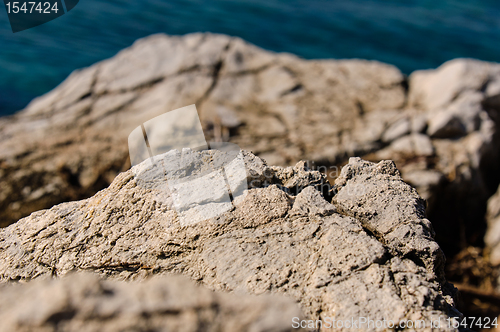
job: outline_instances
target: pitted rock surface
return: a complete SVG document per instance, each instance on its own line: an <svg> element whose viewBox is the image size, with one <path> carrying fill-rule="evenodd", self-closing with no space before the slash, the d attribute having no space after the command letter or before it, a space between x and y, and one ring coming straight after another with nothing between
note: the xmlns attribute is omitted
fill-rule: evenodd
<svg viewBox="0 0 500 332"><path fill-rule="evenodd" d="M475 225L484 218L487 199L493 194L500 181L497 171L499 164L500 65L468 59L455 59L434 70L418 71L411 74L408 80L393 66L372 61L354 60L324 60L306 61L289 54L274 54L229 36L197 33L184 36L154 35L140 40L114 57L73 73L56 89L36 99L24 110L13 116L0 119L0 224L5 226L34 211L67 201L85 198L108 186L118 173L128 169L127 136L137 125L163 113L190 104L196 104L207 137L220 141L229 141L266 159L273 165L291 165L302 159L317 165L338 166L345 164L350 156L361 156L371 161L394 160L405 180L412 185L427 202L427 212L435 227L437 239L451 256L461 249L456 238L465 233L470 244L482 236Z"/></svg>
<svg viewBox="0 0 500 332"><path fill-rule="evenodd" d="M492 195L500 181L497 170L500 166L499 158L500 65L467 59L451 60L437 69L412 73L408 79L395 67L374 61L354 60L304 60L292 55L272 53L249 44L240 39L221 35L196 33L183 36L154 35L138 41L112 58L74 72L56 89L36 99L24 110L13 116L0 119L0 225L5 226L33 212L66 201L87 198L109 185L116 175L129 167L127 137L136 126L163 113L196 103L207 138L219 141L229 141L266 159L273 165L292 165L301 160L325 166L341 166L353 155L374 161L393 159L405 178L428 203L428 214L435 227L438 240L450 255L461 249L455 239L465 233L471 243L478 238L477 221L483 219L488 197Z"/></svg>
<svg viewBox="0 0 500 332"><path fill-rule="evenodd" d="M110 279L127 280L142 280L149 276L174 273L186 275L214 290L262 294L266 293L281 294L297 300L308 319L332 317L345 320L357 317L375 317L399 322L407 319L431 321L461 314L454 308L453 289L443 278L443 255L433 239L431 225L425 218L423 201L411 187L403 182L393 162L386 161L376 164L353 158L345 168L330 193L333 197L332 203L326 201L317 185L327 179L321 173L307 169L303 162L289 168L269 167L259 158L245 151L244 158L248 171L248 181L260 177L260 185L252 187L234 209L218 217L186 226L180 226L176 213L163 197L157 197L151 190L137 185L131 170L120 174L108 188L85 200L60 204L49 210L39 211L0 231L0 279L4 282L15 280L30 280L45 276L64 276L73 271L92 271Z"/></svg>

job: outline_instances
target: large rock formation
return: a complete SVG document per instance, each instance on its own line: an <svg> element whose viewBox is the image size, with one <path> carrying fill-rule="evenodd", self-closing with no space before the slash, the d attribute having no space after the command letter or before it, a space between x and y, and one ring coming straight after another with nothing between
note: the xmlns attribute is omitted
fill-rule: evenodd
<svg viewBox="0 0 500 332"><path fill-rule="evenodd" d="M2 167L0 175L0 219L6 225L32 212L60 202L88 197L109 184L119 171L128 168L127 137L136 126L158 115L182 106L196 104L205 127L206 135L219 140L229 140L268 158L273 164L295 163L300 159L341 161L346 154L343 145L351 152L366 151L371 143L355 144L347 136L361 113L377 109L397 109L404 105L403 75L394 67L380 63L364 61L305 61L289 54L273 54L246 43L239 39L221 35L193 34L182 37L155 35L139 41L113 58L74 73L53 91L33 101L26 109L12 117L0 119L0 163Z"/></svg>
<svg viewBox="0 0 500 332"><path fill-rule="evenodd" d="M410 77L409 106L423 112L427 125L420 128L427 135L417 135L413 140L413 146L419 146L426 160L404 162L409 164L402 167L403 178L418 188L431 205L432 220L436 220L435 227L438 234L438 242L443 246L457 249L460 242L479 246L486 227L482 222L486 211L486 201L495 191L500 179L498 172L500 165L500 132L500 65L468 59L458 59L446 63L436 70L414 72ZM378 152L379 157L393 156L399 162L397 151L401 146L407 147L412 145L402 137L391 144L389 154Z"/></svg>
<svg viewBox="0 0 500 332"><path fill-rule="evenodd" d="M62 279L51 279L39 280L26 284L0 286L0 332L39 331L89 332L148 331L177 332L213 331L230 332L238 331L259 332L284 332L298 331L292 327L292 320L304 317L298 307L292 300L275 296L262 296L258 297L240 294L214 293L184 278L176 276L152 278L142 283L136 282L129 283L103 280L94 275L86 273L71 275Z"/></svg>
<svg viewBox="0 0 500 332"><path fill-rule="evenodd" d="M274 54L245 43L241 39L209 34L191 34L184 37L156 35L140 40L114 57L73 73L59 87L32 102L26 109L12 117L0 119L0 219L4 226L32 212L61 202L88 197L109 184L117 173L128 168L127 136L137 125L162 113L193 103L197 105L208 138L231 141L277 165L293 164L301 159L323 166L340 166L351 156L364 156L371 160L394 159L401 170L404 179L416 187L421 195L428 200L430 218L435 221L439 239L450 251L457 250L459 232L468 235L470 243L482 237L475 220L484 216L486 200L500 180L492 171L498 164L497 114L500 107L500 65L470 60L454 60L435 70L413 73L408 82L397 68L373 61L353 60L330 60L306 61L289 54ZM331 178L338 176L337 167L326 170Z"/></svg>
<svg viewBox="0 0 500 332"><path fill-rule="evenodd" d="M444 255L433 238L432 226L425 216L424 200L401 177L393 161L383 161L377 164L354 158L343 169L331 190L325 176L307 168L304 162L288 168L267 166L263 160L245 151L243 156L251 189L234 199L235 208L215 218L185 226L180 224L169 193L139 184L134 176L145 162L118 176L108 188L85 200L60 204L48 210L38 211L0 231L0 280L4 282L16 280L26 281L45 276L64 276L73 271L92 271L110 279L129 280L143 279L149 276L173 273L183 274L215 290L257 294L268 293L283 294L298 301L309 320L332 317L345 321L365 317L396 322L423 320L430 331L431 321L442 321L441 330L447 330L446 318L459 315L454 306L454 288L444 280ZM326 200L322 192L332 197L332 203Z"/></svg>

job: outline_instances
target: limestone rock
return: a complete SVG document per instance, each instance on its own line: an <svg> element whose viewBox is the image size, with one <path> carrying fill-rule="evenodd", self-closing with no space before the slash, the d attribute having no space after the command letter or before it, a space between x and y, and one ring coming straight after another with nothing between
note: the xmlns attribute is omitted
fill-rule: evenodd
<svg viewBox="0 0 500 332"><path fill-rule="evenodd" d="M377 152L377 156L383 159L401 156L401 157L397 159L402 159L406 157L417 157L421 156L428 157L434 155L434 149L432 143L430 139L427 135L419 134L412 134L400 138L392 142L391 145L384 149Z"/></svg>
<svg viewBox="0 0 500 332"><path fill-rule="evenodd" d="M500 67L496 64L484 62L472 59L455 59L446 63L436 70L415 71L410 77L410 84L409 103L413 106L421 108L425 110L435 110L443 108L449 105L458 97L470 92L474 93L481 90L491 82L495 81L500 72Z"/></svg>
<svg viewBox="0 0 500 332"><path fill-rule="evenodd" d="M499 151L500 65L467 59L452 60L435 70L414 72L407 80L397 68L374 61L354 60L304 60L292 55L268 52L239 39L221 35L196 33L184 36L155 35L140 40L114 57L73 73L56 89L36 99L24 110L13 116L0 119L0 223L5 226L32 212L62 202L86 198L109 185L118 172L128 169L127 137L139 124L168 111L195 103L208 140L229 141L264 158L274 165L292 165L301 160L330 167L344 165L351 156L359 156L375 161L390 159L395 161L404 178L417 186L417 190L429 200L429 218L434 221L439 242L452 253L458 249L456 239L461 232L477 238L475 228L478 219L483 218L487 200L496 189L500 180L497 170L500 166ZM426 172L439 175L440 180L430 187L405 175ZM462 219L465 231L456 226L456 219Z"/></svg>
<svg viewBox="0 0 500 332"><path fill-rule="evenodd" d="M0 286L0 332L33 331L63 331L67 332L96 331L163 331L167 332L214 331L257 331L261 332L268 331L281 332L298 330L291 327L293 317L303 318L297 305L292 301L283 297L271 296L258 297L241 294L214 293L203 287L197 286L186 278L177 276L157 277L141 282L125 282L101 280L95 275L88 273L70 275L61 279L50 279L38 280L26 284L4 285Z"/></svg>
<svg viewBox="0 0 500 332"><path fill-rule="evenodd" d="M263 161L249 153L243 153L250 181L253 176L259 179L232 210L214 218L182 227L167 197L160 197L153 191L137 184L132 170L119 175L108 188L85 200L60 204L48 210L36 212L0 231L0 281L30 280L49 275L60 277L74 271L92 271L110 279L127 280L141 280L150 276L174 273L186 275L214 290L264 294L282 294L297 301L308 319L334 317L345 321L355 317L375 317L399 322L407 319L430 321L461 315L454 307L454 289L443 279L444 256L433 238L432 226L425 217L424 202L412 188L402 180L393 162L385 161L376 164L352 158L329 193L334 197L330 204L319 191L326 178L321 173L311 170L302 162L292 168L268 167Z"/></svg>
<svg viewBox="0 0 500 332"><path fill-rule="evenodd" d="M484 219L487 199L494 193L500 181L500 177L497 170L500 166L500 153L498 149L500 142L499 128L500 122L500 105L497 101L500 91L497 87L500 76L500 64L488 63L470 59L455 59L444 64L436 70L417 71L411 74L409 79L408 108L407 112L411 119L420 119L415 132L421 133L419 141L420 149L412 149L412 139L403 137L393 142L390 146L375 153L375 160L383 158L395 160L402 173L404 179L416 186L418 190L429 202L428 209L429 217L434 223L438 241L451 254L461 249L455 239L465 233L469 242L482 235L477 222ZM426 180L419 181L414 174L432 174L432 185L428 185ZM456 227L458 219L462 227ZM470 242L468 243L477 246L481 244ZM426 118L427 126L422 122Z"/></svg>
<svg viewBox="0 0 500 332"><path fill-rule="evenodd" d="M396 122L389 127L385 132L382 138L383 142L390 142L402 136L406 135L410 132L411 128L411 124L409 119L408 118L404 118L399 121Z"/></svg>
<svg viewBox="0 0 500 332"><path fill-rule="evenodd" d="M478 130L480 126L481 122L480 116L482 109L481 103L484 98L478 93L471 93L460 97L448 107L444 109L435 116L431 118L428 130L428 134L433 137L447 138L451 138L468 134Z"/></svg>
<svg viewBox="0 0 500 332"><path fill-rule="evenodd" d="M498 267L500 264L500 186L495 195L490 198L488 202L487 218L488 224L488 228L485 237L485 243L490 251L490 261L493 265Z"/></svg>
<svg viewBox="0 0 500 332"><path fill-rule="evenodd" d="M273 164L290 165L302 159L341 159L345 152L341 148L333 155L330 147L341 146L342 142L334 141L350 128L360 113L381 109L398 109L404 105L405 97L403 85L404 77L395 67L377 62L358 60L326 61L306 61L292 55L271 53L249 44L240 39L222 35L197 33L184 36L155 35L139 40L112 58L73 73L56 89L32 101L26 109L13 116L0 119L0 187L0 223L5 226L32 212L61 202L90 197L99 190L108 186L116 175L129 167L127 137L136 126L160 114L187 105L196 104L208 139L237 143L240 147L268 157ZM372 146L353 142L352 149L356 151L371 150Z"/></svg>
<svg viewBox="0 0 500 332"><path fill-rule="evenodd" d="M343 168L340 177L335 181L336 187L336 194L333 201L337 207L343 214L351 216L359 220L363 227L376 236L386 247L393 256L404 257L410 255L417 255L425 267L429 269L444 281L444 277L441 273L443 268L444 258L442 251L433 239L434 235L431 224L425 217L425 207L424 202L412 188L401 181L400 174L393 162L383 161L375 166L358 158L351 158L349 164ZM387 195L399 197L395 200L388 200ZM401 215L395 218L399 211L406 211Z"/></svg>

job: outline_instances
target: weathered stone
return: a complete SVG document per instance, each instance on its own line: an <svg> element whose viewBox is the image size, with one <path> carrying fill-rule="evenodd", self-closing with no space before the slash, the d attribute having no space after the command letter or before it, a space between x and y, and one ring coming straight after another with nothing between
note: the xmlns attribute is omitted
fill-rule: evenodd
<svg viewBox="0 0 500 332"><path fill-rule="evenodd" d="M436 70L430 70L416 71L410 75L410 85L409 102L411 106L417 107L426 110L436 110L441 109L449 105L459 96L470 92L474 93L481 90L488 84L492 77L496 77L500 72L500 68L497 64L489 63L471 59L455 59L444 64Z"/></svg>
<svg viewBox="0 0 500 332"><path fill-rule="evenodd" d="M440 278L444 280L444 275L440 275L443 266L435 266L436 262L444 263L444 257L440 248L433 240L434 235L431 224L425 217L425 205L414 189L400 181L400 174L393 162L384 161L375 166L358 158L351 158L350 163L344 167L340 176L335 182L337 192L333 202L342 213L355 217L386 246L393 255L404 257L412 253L417 254L427 269L437 269L432 271ZM399 200L389 200L379 192L399 195ZM400 209L408 212L408 214L397 219L393 217Z"/></svg>
<svg viewBox="0 0 500 332"><path fill-rule="evenodd" d="M402 136L406 135L411 131L411 127L410 120L407 118L403 118L390 126L386 131L381 139L385 142L390 142Z"/></svg>
<svg viewBox="0 0 500 332"><path fill-rule="evenodd" d="M484 239L486 244L490 251L490 256L489 254L490 261L493 265L498 267L500 264L500 186L498 190L489 200L488 205L487 216L488 228Z"/></svg>
<svg viewBox="0 0 500 332"><path fill-rule="evenodd" d="M419 156L432 156L434 153L434 149L431 141L428 136L421 134L412 134L400 138L391 143L391 145L385 149L378 151L376 154L379 159L387 159L391 157L395 157L402 156L397 159L408 158Z"/></svg>
<svg viewBox="0 0 500 332"><path fill-rule="evenodd" d="M446 138L452 138L470 133L479 130L481 123L480 115L482 111L482 107L481 103L484 98L478 93L470 93L460 97L444 110L439 112L436 116L430 118L428 133L431 137Z"/></svg>
<svg viewBox="0 0 500 332"><path fill-rule="evenodd" d="M459 59L448 62L436 70L418 71L410 76L408 89L406 79L396 67L372 61L356 60L304 60L289 54L275 54L228 36L208 34L192 34L184 36L155 35L138 41L112 58L75 72L57 88L32 102L26 109L11 117L0 119L0 223L5 226L32 212L61 202L85 198L108 186L116 175L128 168L127 137L139 124L168 111L195 103L208 140L232 142L265 158L273 165L292 165L303 159L318 165L341 166L352 156L361 156L371 160L393 159L404 174L429 171L441 173L443 180L436 186L417 186L417 190L436 204L429 204L429 219L434 220L439 240L450 253L459 251L457 237L460 232L477 239L477 219L483 217L487 199L495 191L500 179L497 170L500 166L499 151L500 65L473 60ZM463 219L463 231L456 227L457 217Z"/></svg>
<svg viewBox="0 0 500 332"><path fill-rule="evenodd" d="M430 136L434 152L416 158L417 154L409 155L393 154L385 149L375 155L395 160L405 179L414 184L421 195L425 196L429 201L428 213L431 220L440 220L434 223L439 243L447 249L449 254L457 252L461 249L455 239L465 233L468 243L477 246L482 227L478 227L478 220L483 220L487 199L496 189L500 180L497 170L500 166L499 152L500 138L498 133L500 104L496 102L497 86L500 75L500 65L468 59L456 59L444 64L436 70L418 71L410 75L409 86L409 113L413 108L417 110L416 116L429 119L427 129L423 123L418 127ZM407 174L417 174L428 171L439 172L442 176L432 176L440 179L435 186L419 186L414 179L406 178ZM400 143L400 149L410 150L409 139ZM456 228L456 220L461 220L461 226ZM429 143L422 146L430 147Z"/></svg>
<svg viewBox="0 0 500 332"><path fill-rule="evenodd" d="M288 298L267 295L258 297L241 294L214 293L180 276L157 277L141 282L125 282L101 280L95 275L88 273L70 275L61 279L50 279L38 280L26 284L4 285L0 286L0 331L10 332L31 331L64 331L68 332L93 331L166 331L184 332L199 331L261 331L270 331L281 332L298 330L292 328L292 319L303 317L297 305Z"/></svg>
<svg viewBox="0 0 500 332"><path fill-rule="evenodd" d="M243 153L250 181L253 173L259 180L237 203L234 209L218 217L182 227L166 195L160 198L153 190L138 185L133 175L136 168L119 175L108 188L85 200L57 205L51 209L37 212L0 231L0 281L29 280L51 275L61 277L73 271L93 271L110 279L139 280L149 276L176 273L187 275L214 290L258 294L267 293L282 294L297 300L308 319L333 317L344 320L360 317L391 320L397 323L406 319L424 320L429 328L430 321L460 315L454 307L453 290L443 278L444 256L433 238L432 226L425 216L424 202L410 186L403 182L393 162L385 161L375 164L354 158L342 171L330 193L333 197L332 204L326 201L319 190L326 179L320 172L308 170L303 161L292 168L267 167L263 161L249 153Z"/></svg>
<svg viewBox="0 0 500 332"><path fill-rule="evenodd" d="M442 138L453 138L458 136L462 136L466 134L466 130L464 125L456 115L445 112L442 112L435 117L431 119L429 127L427 132L431 137Z"/></svg>
<svg viewBox="0 0 500 332"><path fill-rule="evenodd" d="M324 138L349 129L361 111L400 108L404 103L403 75L395 68L381 63L357 60L339 61L306 61L287 54L276 54L262 50L237 38L211 34L191 34L182 37L176 36L155 35L138 41L112 58L80 71L75 72L57 88L46 95L36 99L23 111L9 118L0 119L0 163L4 172L0 179L4 194L0 198L0 218L4 226L31 212L60 202L88 197L108 185L117 173L128 168L126 137L137 125L167 111L190 104L197 104L207 137L217 140L229 140L244 148L266 156L274 163L292 164L304 158L330 159L345 155L342 148L333 156L328 149L333 144ZM354 143L352 150L364 151L373 149L372 145ZM26 196L21 193L26 186L32 191L43 190L43 195Z"/></svg>
<svg viewBox="0 0 500 332"><path fill-rule="evenodd" d="M424 132L427 126L427 124L428 120L426 115L424 114L419 114L412 117L411 126L411 131L414 133L420 133Z"/></svg>

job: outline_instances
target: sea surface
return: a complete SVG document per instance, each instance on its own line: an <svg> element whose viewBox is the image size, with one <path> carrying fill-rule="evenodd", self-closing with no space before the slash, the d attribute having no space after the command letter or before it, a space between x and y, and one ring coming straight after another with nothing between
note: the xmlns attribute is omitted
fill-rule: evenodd
<svg viewBox="0 0 500 332"><path fill-rule="evenodd" d="M87 66L112 56L138 39L154 33L182 34L207 31L237 36L268 50L291 52L307 59L328 58L356 58L373 59L396 65L406 74L418 69L434 68L451 58L468 57L500 62L500 0L355 0L351 1L337 0L324 1L316 0L176 0L170 1L148 0L81 0L74 9L57 19L40 26L14 34L10 27L5 9L0 7L0 115L12 114L26 106L31 99L54 88L75 69Z"/></svg>

